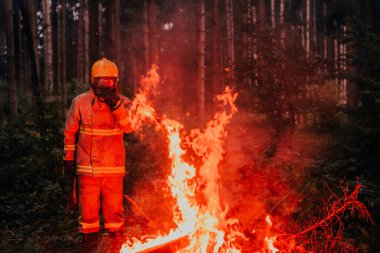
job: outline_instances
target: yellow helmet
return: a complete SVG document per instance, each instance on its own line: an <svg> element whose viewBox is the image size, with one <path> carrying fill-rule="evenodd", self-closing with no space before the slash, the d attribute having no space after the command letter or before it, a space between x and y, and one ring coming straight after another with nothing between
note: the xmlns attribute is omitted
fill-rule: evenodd
<svg viewBox="0 0 380 253"><path fill-rule="evenodd" d="M118 69L115 63L103 57L103 58L95 62L92 67L91 76L91 83L94 83L94 79L97 77L113 77L118 78Z"/></svg>

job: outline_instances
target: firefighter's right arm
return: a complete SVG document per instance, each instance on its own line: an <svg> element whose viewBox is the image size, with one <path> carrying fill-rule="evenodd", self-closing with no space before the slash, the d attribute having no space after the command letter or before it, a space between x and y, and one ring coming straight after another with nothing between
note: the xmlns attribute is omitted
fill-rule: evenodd
<svg viewBox="0 0 380 253"><path fill-rule="evenodd" d="M118 121L119 124L125 133L129 133L135 130L134 129L132 126L130 119L130 108L131 102L128 98L124 97L121 97L120 101L118 102L122 104L118 107L118 108L113 111L112 112Z"/></svg>
<svg viewBox="0 0 380 253"><path fill-rule="evenodd" d="M64 135L64 156L63 160L66 161L75 161L76 145L77 137L80 126L80 116L79 109L76 97L72 102L71 106L68 112L65 126Z"/></svg>

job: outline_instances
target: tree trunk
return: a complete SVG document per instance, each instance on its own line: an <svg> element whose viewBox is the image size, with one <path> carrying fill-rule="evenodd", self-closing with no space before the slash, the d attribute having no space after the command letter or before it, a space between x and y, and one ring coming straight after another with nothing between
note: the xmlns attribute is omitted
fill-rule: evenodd
<svg viewBox="0 0 380 253"><path fill-rule="evenodd" d="M227 22L226 26L227 30L227 64L230 69L230 74L229 78L234 79L234 66L235 62L234 35L234 25L233 4L233 0L226 0L226 6Z"/></svg>
<svg viewBox="0 0 380 253"><path fill-rule="evenodd" d="M14 30L14 34L15 56L15 72L16 86L18 91L22 91L21 87L22 87L25 80L24 79L24 69L23 59L22 55L23 55L22 51L23 47L22 42L23 42L22 37L22 24L19 11L17 7L17 3L13 3L14 13L13 18ZM1 44L1 39L0 42Z"/></svg>
<svg viewBox="0 0 380 253"><path fill-rule="evenodd" d="M327 21L326 23L327 15L327 5L326 1L323 1L323 35L323 59L326 60L327 60L328 56L328 52L327 33Z"/></svg>
<svg viewBox="0 0 380 253"><path fill-rule="evenodd" d="M40 67L38 54L38 50L39 40L37 30L37 19L36 21L37 13L37 7L35 1L33 1L21 0L25 2L24 4L26 4L27 1L27 5L24 7L28 8L29 11L28 12L30 23L29 21L31 33L33 37L33 49L35 57L36 58L32 60L36 62L37 73L40 78Z"/></svg>
<svg viewBox="0 0 380 253"><path fill-rule="evenodd" d="M59 83L59 68L58 64L59 56L59 47L58 45L59 41L58 16L57 10L58 6L58 0L52 0L52 41L53 61L53 93L57 94L60 90Z"/></svg>
<svg viewBox="0 0 380 253"><path fill-rule="evenodd" d="M33 94L35 105L36 103L37 114L42 113L41 111L43 99L41 92L41 85L38 73L37 66L37 59L35 51L35 44L34 46L35 38L32 32L32 26L30 22L32 16L31 13L32 9L27 9L25 1L21 0L18 0L18 4L23 17L24 27L27 39L28 51L30 58L30 64L31 68L30 72L31 76L31 86ZM28 5L29 8L32 6Z"/></svg>
<svg viewBox="0 0 380 253"><path fill-rule="evenodd" d="M145 74L148 70L150 66L149 57L149 32L148 15L148 11L147 0L143 0L142 20L142 28L143 44L142 42L143 49L142 47L143 53L143 73Z"/></svg>
<svg viewBox="0 0 380 253"><path fill-rule="evenodd" d="M61 86L60 84L61 89L62 103L63 113L63 117L66 117L67 95L67 86L66 81L67 83L66 66L67 62L66 53L66 14L67 10L66 6L67 0L61 0L61 4L62 8L60 11L59 24L59 33L61 34L60 41L59 46L60 44L60 78Z"/></svg>
<svg viewBox="0 0 380 253"><path fill-rule="evenodd" d="M220 44L221 44L219 39L220 35L219 2L219 0L213 0L212 5L212 21L211 32L212 46L211 44L212 55L211 60L212 60L211 64L212 68L212 95L219 94L221 91L221 77L220 72L221 74L220 50L221 52Z"/></svg>
<svg viewBox="0 0 380 253"><path fill-rule="evenodd" d="M317 5L316 1L318 0L312 0L312 12L311 10L312 18L312 32L313 36L312 45L312 49L311 47L313 57L317 54L318 50L317 52L317 18L316 19L317 11Z"/></svg>
<svg viewBox="0 0 380 253"><path fill-rule="evenodd" d="M91 53L90 58L90 64L92 64L97 60L100 58L100 47L99 40L100 36L99 25L99 16L98 1L94 0L90 0L89 2L88 0L89 8L89 20L91 20L91 22L89 22L90 32L89 49Z"/></svg>
<svg viewBox="0 0 380 253"><path fill-rule="evenodd" d="M89 10L88 0L83 0L83 5L84 3L83 10L84 30L84 60L83 64L84 82L85 84L89 84L90 74L90 62L89 64L90 56L89 40L90 36L89 31L90 27L89 20Z"/></svg>
<svg viewBox="0 0 380 253"><path fill-rule="evenodd" d="M116 65L119 65L120 63L119 59L117 59L117 54L120 53L120 40L117 44L116 37L120 38L120 23L119 16L120 18L118 11L116 11L116 3L119 3L118 0L113 0L111 1L107 1L106 10L106 25L107 29L105 29L105 40L106 42L104 46L105 46L106 57L114 61L115 61Z"/></svg>
<svg viewBox="0 0 380 253"><path fill-rule="evenodd" d="M271 27L274 28L276 27L276 17L275 0L271 0Z"/></svg>
<svg viewBox="0 0 380 253"><path fill-rule="evenodd" d="M198 0L197 5L197 16L196 14L197 20L197 108L198 116L201 121L204 119L205 113L205 5L204 0Z"/></svg>
<svg viewBox="0 0 380 253"><path fill-rule="evenodd" d="M122 65L122 60L121 39L121 35L120 16L120 0L115 0L114 3L114 24L115 24L114 28L115 48L115 57L116 65L118 66L119 70L119 75L121 75L120 77L123 75L124 71L124 65Z"/></svg>
<svg viewBox="0 0 380 253"><path fill-rule="evenodd" d="M284 45L285 33L285 26L284 22L285 12L285 0L280 0L280 25L281 29L280 34L280 41L282 45Z"/></svg>
<svg viewBox="0 0 380 253"><path fill-rule="evenodd" d="M47 94L51 94L53 90L53 66L52 43L52 36L51 13L51 1L49 0L43 0L42 3L43 14L44 24L44 64L45 62L44 69L44 86L46 93Z"/></svg>
<svg viewBox="0 0 380 253"><path fill-rule="evenodd" d="M10 122L14 121L17 117L17 97L16 90L15 67L14 41L13 26L13 7L12 0L5 0L6 12L6 34L7 56L7 85L8 89L9 109L9 120Z"/></svg>
<svg viewBox="0 0 380 253"><path fill-rule="evenodd" d="M265 25L266 23L265 6L265 0L257 0L257 9L256 7L257 13L257 23L262 24L260 25Z"/></svg>
<svg viewBox="0 0 380 253"><path fill-rule="evenodd" d="M310 55L310 0L306 0L306 32L305 46L306 58L309 59Z"/></svg>
<svg viewBox="0 0 380 253"><path fill-rule="evenodd" d="M149 31L150 38L149 43L149 48L150 64L158 64L159 55L158 52L158 42L157 21L157 13L156 0L149 0L148 5Z"/></svg>
<svg viewBox="0 0 380 253"><path fill-rule="evenodd" d="M246 64L248 62L249 50L249 37L247 33L243 31L242 36L242 43L241 48L242 46L242 59L244 64ZM248 0L249 1L244 1L242 5L243 8L242 13L242 27L246 29L249 27L249 18L248 18L250 10L250 1Z"/></svg>
<svg viewBox="0 0 380 253"><path fill-rule="evenodd" d="M79 19L77 30L77 41L76 56L77 54L76 66L77 70L76 71L76 78L77 82L82 83L84 82L84 67L83 69L84 62L83 64L84 58L84 22L82 22L83 18L84 11L83 10L83 4L82 4L78 12L78 21Z"/></svg>

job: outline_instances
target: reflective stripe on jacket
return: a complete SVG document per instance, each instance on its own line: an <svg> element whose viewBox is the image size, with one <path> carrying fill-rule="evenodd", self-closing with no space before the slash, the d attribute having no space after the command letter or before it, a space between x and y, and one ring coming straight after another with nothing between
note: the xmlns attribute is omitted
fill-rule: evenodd
<svg viewBox="0 0 380 253"><path fill-rule="evenodd" d="M129 119L129 111L127 107L130 102L129 98L119 95L124 106L120 106L119 108L112 112L106 104L99 101L91 89L73 99L71 106L68 112L65 128L64 151L65 151L64 160L76 160L77 170L77 175L102 176L117 176L125 174L125 151L124 147L123 134L133 131Z"/></svg>

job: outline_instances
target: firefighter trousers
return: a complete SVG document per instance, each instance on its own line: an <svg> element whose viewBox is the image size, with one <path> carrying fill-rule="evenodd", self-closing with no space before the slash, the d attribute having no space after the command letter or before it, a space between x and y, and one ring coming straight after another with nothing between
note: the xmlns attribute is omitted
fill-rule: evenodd
<svg viewBox="0 0 380 253"><path fill-rule="evenodd" d="M100 204L101 203L102 212L104 217L105 227L109 232L116 232L124 227L123 189L123 176L105 177L79 176L79 199L81 216L79 221L80 227L80 231L83 233L87 233L98 232L100 228L99 218Z"/></svg>

